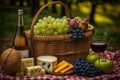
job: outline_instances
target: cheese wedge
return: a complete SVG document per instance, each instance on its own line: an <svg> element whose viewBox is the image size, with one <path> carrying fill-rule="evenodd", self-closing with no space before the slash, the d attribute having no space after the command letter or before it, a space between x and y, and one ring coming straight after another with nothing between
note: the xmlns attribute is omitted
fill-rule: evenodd
<svg viewBox="0 0 120 80"><path fill-rule="evenodd" d="M73 68L73 65L72 64L68 64L70 65L66 68L60 71L62 73L64 73L68 71Z"/></svg>

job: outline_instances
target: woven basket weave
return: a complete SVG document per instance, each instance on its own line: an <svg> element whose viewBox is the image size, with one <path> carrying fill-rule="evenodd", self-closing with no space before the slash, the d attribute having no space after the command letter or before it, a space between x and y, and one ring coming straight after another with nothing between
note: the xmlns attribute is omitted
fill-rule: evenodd
<svg viewBox="0 0 120 80"><path fill-rule="evenodd" d="M57 1L53 2L48 3L39 9L34 18L33 19L31 26L31 29L26 31L25 30L28 41L31 53L30 55L36 59L36 57L40 56L41 55L53 55L57 57L59 61L63 60L64 59L68 61L68 62L72 62L72 61L81 57L86 57L86 56L88 53L89 49L90 37L92 34L91 32L86 32L85 34L86 38L82 40L75 41L71 41L70 38L70 36L71 34L60 35L56 36L46 36L34 35L33 30L34 32L34 26L38 18L38 17L43 10L49 5L58 4L62 5L64 7L68 14L70 19L75 18L72 15L71 11L70 10L67 6L67 5L61 2Z"/></svg>

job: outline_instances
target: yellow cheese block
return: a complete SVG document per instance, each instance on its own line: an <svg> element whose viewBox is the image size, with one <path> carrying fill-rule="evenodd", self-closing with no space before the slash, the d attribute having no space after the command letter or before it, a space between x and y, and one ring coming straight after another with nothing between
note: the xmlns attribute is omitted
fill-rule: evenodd
<svg viewBox="0 0 120 80"><path fill-rule="evenodd" d="M60 71L62 73L64 73L68 71L73 68L73 65L72 64L68 64L70 65L66 68Z"/></svg>
<svg viewBox="0 0 120 80"><path fill-rule="evenodd" d="M69 63L65 61L60 62L57 66L57 68L53 71L55 72L57 72L55 73L59 72L69 66Z"/></svg>

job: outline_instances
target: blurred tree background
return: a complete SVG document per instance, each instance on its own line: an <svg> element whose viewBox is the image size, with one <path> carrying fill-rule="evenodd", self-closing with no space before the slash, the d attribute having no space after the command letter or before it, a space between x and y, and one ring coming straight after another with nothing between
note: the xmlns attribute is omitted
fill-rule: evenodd
<svg viewBox="0 0 120 80"><path fill-rule="evenodd" d="M15 31L17 27L17 11L20 7L21 8L24 10L24 21L25 29L30 29L30 27L32 20L33 19L35 14L41 6L42 6L49 2L54 1L61 1L66 4L68 5L68 6L71 10L74 16L78 16L84 19L85 18L89 19L89 22L95 26L96 27L96 31L94 35L103 35L107 38L107 42L109 42L109 44L113 47L110 47L110 49L115 48L117 45L117 49L119 49L120 45L120 41L119 43L120 37L120 4L120 0L0 0L0 41L1 43L6 40L8 40L12 41L13 37L15 33ZM45 16L49 16L50 15L56 17L61 17L65 15L67 15L64 8L62 6L58 5L50 5L40 14L40 18ZM0 48L2 48L1 46Z"/></svg>

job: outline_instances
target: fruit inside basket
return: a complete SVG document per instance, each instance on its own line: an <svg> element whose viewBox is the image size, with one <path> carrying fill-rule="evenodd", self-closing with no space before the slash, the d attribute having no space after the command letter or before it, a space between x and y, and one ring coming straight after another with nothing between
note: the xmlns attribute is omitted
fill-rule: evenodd
<svg viewBox="0 0 120 80"><path fill-rule="evenodd" d="M67 5L61 2L57 1L55 2L51 2L47 4L40 8L33 19L31 26L31 29L26 31L26 35L29 43L29 45L31 52L31 56L35 58L42 55L53 55L57 57L59 61L63 60L63 59L68 61L69 62L74 61L72 60L77 59L81 57L86 57L87 53L88 55L90 39L94 33L95 29L89 22L88 20L82 19L79 17L73 17L73 16L70 10L67 6ZM59 4L64 7L69 16L68 17L64 16L63 18L55 18L51 16L45 17L41 18L43 19L38 19L38 17L45 8L50 5L54 5L55 4Z"/></svg>

